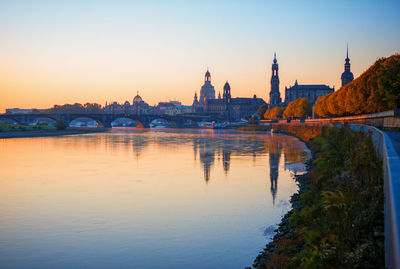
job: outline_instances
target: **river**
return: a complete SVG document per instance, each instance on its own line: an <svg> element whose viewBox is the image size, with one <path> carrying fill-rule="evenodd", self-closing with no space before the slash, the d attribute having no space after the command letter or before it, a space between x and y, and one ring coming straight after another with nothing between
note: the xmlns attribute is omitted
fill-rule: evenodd
<svg viewBox="0 0 400 269"><path fill-rule="evenodd" d="M243 268L251 265L254 259L270 239L277 224L288 209L290 196L298 190L293 175L304 173L304 163L311 155L304 143L293 137L275 134L209 130L187 130L161 129L157 131L145 129L116 128L110 132L54 137L0 139L0 268Z"/></svg>

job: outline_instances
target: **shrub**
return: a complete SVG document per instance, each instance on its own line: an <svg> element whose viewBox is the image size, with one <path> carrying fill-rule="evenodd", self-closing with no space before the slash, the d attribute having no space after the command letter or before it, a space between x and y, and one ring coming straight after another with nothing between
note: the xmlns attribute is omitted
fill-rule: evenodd
<svg viewBox="0 0 400 269"><path fill-rule="evenodd" d="M371 138L363 133L351 131L349 127L345 126L341 128L331 127L320 127L316 131L321 135L310 140L316 152L314 161L312 161L310 174L304 176L300 193L292 197L293 209L281 224L273 241L255 261L254 268L385 268L384 236L382 236L384 229L384 219L383 215L384 203L382 162L375 151ZM292 128L282 125L289 133L302 134L301 127L306 132L309 126L299 125Z"/></svg>
<svg viewBox="0 0 400 269"><path fill-rule="evenodd" d="M249 118L249 123L252 124L259 124L259 120L257 116L253 115L254 116L251 116L250 120Z"/></svg>

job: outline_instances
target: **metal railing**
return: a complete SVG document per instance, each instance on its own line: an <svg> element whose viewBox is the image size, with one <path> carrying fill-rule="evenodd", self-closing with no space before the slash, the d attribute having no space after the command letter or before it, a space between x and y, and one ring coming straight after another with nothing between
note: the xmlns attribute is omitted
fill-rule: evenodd
<svg viewBox="0 0 400 269"><path fill-rule="evenodd" d="M375 147L383 162L384 182L385 204L384 220L385 224L385 260L387 268L391 269L394 268L400 268L400 158L393 145L388 135L380 130L372 126L351 124L348 126L354 131L362 131L370 135Z"/></svg>

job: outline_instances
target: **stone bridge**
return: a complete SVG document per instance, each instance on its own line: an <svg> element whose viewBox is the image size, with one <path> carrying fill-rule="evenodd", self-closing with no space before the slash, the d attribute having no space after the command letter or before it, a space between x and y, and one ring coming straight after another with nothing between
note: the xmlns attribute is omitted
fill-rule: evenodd
<svg viewBox="0 0 400 269"><path fill-rule="evenodd" d="M201 115L177 115L173 116L169 115L131 114L126 114L122 113L118 114L104 113L39 113L35 114L0 114L0 119L11 120L15 121L20 124L28 124L36 121L39 119L62 120L66 121L69 125L71 121L80 118L88 118L98 122L100 126L110 128L113 121L122 118L127 118L135 121L138 126L147 128L153 120L158 119L166 120L173 127L185 127L189 121L199 122L201 121L222 120L216 115L207 114Z"/></svg>

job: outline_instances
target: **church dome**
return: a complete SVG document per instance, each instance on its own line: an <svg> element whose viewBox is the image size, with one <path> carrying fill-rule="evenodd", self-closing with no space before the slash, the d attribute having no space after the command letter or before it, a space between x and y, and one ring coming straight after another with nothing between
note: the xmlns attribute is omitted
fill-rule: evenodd
<svg viewBox="0 0 400 269"><path fill-rule="evenodd" d="M134 98L133 101L133 103L139 103L143 101L141 97L141 95L140 97L138 93Z"/></svg>

